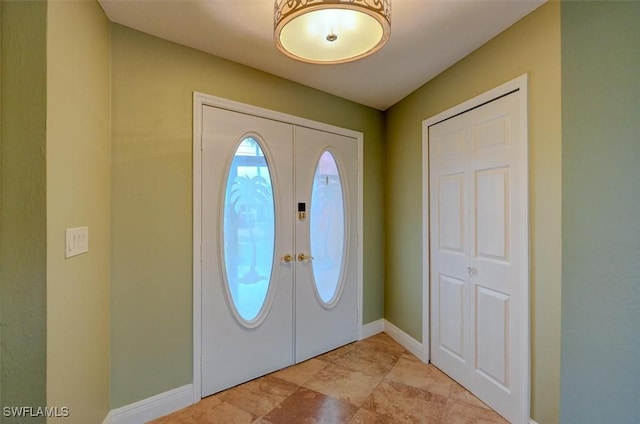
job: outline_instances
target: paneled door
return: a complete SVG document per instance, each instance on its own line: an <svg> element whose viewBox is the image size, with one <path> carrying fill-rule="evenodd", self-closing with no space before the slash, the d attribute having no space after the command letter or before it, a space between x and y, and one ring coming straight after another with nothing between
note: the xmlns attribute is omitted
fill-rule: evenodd
<svg viewBox="0 0 640 424"><path fill-rule="evenodd" d="M356 197L356 175L357 151L355 139L221 108L203 106L202 115L202 358L202 397L206 396L309 358L355 340L357 336Z"/></svg>
<svg viewBox="0 0 640 424"><path fill-rule="evenodd" d="M522 149L526 149L526 143L521 138L520 93L516 92L429 127L431 294L431 359L434 364L462 384L511 422L521 422L525 367L522 358L521 332L523 316L522 303L525 285L523 270L528 259L522 253L528 230L523 211L526 182L522 177Z"/></svg>

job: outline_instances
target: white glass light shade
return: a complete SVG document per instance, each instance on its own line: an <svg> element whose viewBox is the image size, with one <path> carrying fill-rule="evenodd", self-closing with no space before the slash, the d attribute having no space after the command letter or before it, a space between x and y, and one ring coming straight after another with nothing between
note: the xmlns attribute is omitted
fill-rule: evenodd
<svg viewBox="0 0 640 424"><path fill-rule="evenodd" d="M296 59L310 63L331 64L349 62L369 55L380 49L388 39L390 34L390 0L276 0L274 21L276 46L285 54Z"/></svg>

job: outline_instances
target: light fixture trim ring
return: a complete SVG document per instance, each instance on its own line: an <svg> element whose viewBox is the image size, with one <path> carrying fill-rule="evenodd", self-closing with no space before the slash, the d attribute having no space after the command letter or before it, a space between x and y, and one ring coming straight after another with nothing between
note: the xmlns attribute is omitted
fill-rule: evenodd
<svg viewBox="0 0 640 424"><path fill-rule="evenodd" d="M277 47L284 54L296 60L314 64L335 64L351 62L370 55L380 50L390 37L391 29L391 5L390 0L373 0L373 4L379 4L381 8L375 8L370 5L371 0L275 0L274 23L274 40ZM338 60L315 60L299 56L291 52L284 47L281 41L281 34L284 27L289 23L295 19L312 12L327 9L343 9L355 11L366 14L376 20L382 29L382 36L375 46L368 50L358 55ZM285 6L289 6L289 10L285 13L282 12Z"/></svg>

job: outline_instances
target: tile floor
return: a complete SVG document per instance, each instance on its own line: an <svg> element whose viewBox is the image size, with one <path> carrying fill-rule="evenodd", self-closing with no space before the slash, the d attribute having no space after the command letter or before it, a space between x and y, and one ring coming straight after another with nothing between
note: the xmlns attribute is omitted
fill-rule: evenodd
<svg viewBox="0 0 640 424"><path fill-rule="evenodd" d="M248 382L204 399L197 404L156 420L152 424L299 424L339 424L436 423L440 424L507 423L504 419L435 367L423 363L385 334L383 333L348 345L302 363Z"/></svg>

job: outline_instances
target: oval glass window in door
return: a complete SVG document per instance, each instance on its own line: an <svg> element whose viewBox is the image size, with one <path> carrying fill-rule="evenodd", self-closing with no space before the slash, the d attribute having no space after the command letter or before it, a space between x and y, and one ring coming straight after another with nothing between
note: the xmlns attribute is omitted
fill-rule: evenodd
<svg viewBox="0 0 640 424"><path fill-rule="evenodd" d="M336 160L330 151L324 151L320 158L315 173L312 188L310 216L310 247L313 258L312 266L315 285L320 299L326 304L332 303L338 291L341 278L344 251L345 229L345 209L342 183Z"/></svg>
<svg viewBox="0 0 640 424"><path fill-rule="evenodd" d="M275 236L274 199L269 167L259 142L254 137L247 137L239 145L234 156L228 173L224 205L224 255L227 287L231 302L239 317L246 321L255 320L264 306L269 290L273 265Z"/></svg>

